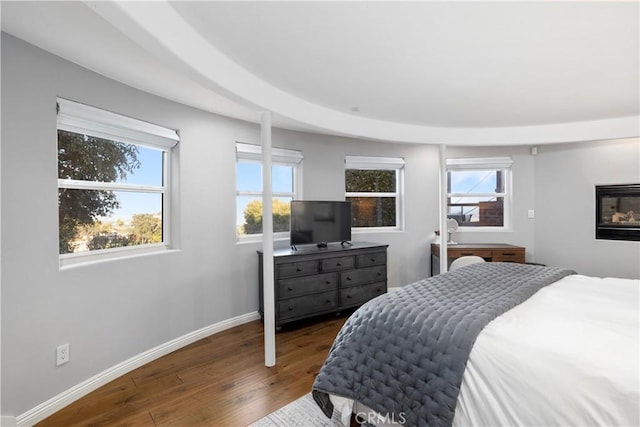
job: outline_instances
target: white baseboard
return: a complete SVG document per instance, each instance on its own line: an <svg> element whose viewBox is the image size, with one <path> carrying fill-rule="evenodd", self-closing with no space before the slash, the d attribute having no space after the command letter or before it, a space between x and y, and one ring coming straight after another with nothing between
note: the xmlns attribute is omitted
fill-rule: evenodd
<svg viewBox="0 0 640 427"><path fill-rule="evenodd" d="M12 416L0 416L0 427L14 427L17 425L16 422L16 418Z"/></svg>
<svg viewBox="0 0 640 427"><path fill-rule="evenodd" d="M17 426L24 427L31 426L39 422L94 390L123 375L143 365L199 340L233 327L256 320L261 319L258 312L247 313L203 328L187 334L153 348L116 365L63 392L17 417L1 417L1 426L5 427L5 418L8 426Z"/></svg>

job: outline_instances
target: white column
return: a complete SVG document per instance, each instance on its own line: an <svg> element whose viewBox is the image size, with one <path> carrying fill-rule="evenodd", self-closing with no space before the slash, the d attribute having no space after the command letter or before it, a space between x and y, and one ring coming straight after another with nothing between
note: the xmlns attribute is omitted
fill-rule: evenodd
<svg viewBox="0 0 640 427"><path fill-rule="evenodd" d="M276 363L275 321L274 274L272 196L272 155L271 126L271 112L263 112L261 118L262 169L263 187L262 198L263 212L262 219L263 249L263 304L265 363L266 367L273 367Z"/></svg>
<svg viewBox="0 0 640 427"><path fill-rule="evenodd" d="M448 269L448 258L447 243L448 239L447 220L447 179L446 156L446 145L440 145L439 149L440 177L439 182L440 184L439 189L440 201L439 206L440 252L440 273L445 273Z"/></svg>

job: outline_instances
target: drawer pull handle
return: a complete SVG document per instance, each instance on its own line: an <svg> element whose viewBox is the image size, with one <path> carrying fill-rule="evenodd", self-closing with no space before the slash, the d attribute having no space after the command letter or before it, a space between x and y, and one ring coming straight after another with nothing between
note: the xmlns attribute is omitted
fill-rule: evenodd
<svg viewBox="0 0 640 427"><path fill-rule="evenodd" d="M468 252L466 253L461 253L462 256L470 256L474 254L472 252Z"/></svg>
<svg viewBox="0 0 640 427"><path fill-rule="evenodd" d="M382 293L382 289L378 288L375 290L379 293Z"/></svg>
<svg viewBox="0 0 640 427"><path fill-rule="evenodd" d="M292 291L293 289L290 287L287 288L288 291Z"/></svg>
<svg viewBox="0 0 640 427"><path fill-rule="evenodd" d="M347 281L351 281L352 280L350 276L347 276L346 279Z"/></svg>
<svg viewBox="0 0 640 427"><path fill-rule="evenodd" d="M290 306L288 306L288 311L293 311L293 308Z"/></svg>
<svg viewBox="0 0 640 427"><path fill-rule="evenodd" d="M296 268L296 272L300 272L303 270L300 268Z"/></svg>
<svg viewBox="0 0 640 427"><path fill-rule="evenodd" d="M375 262L376 260L376 258L370 258L371 263L372 262Z"/></svg>
<svg viewBox="0 0 640 427"><path fill-rule="evenodd" d="M328 279L325 283L326 285L330 285L331 283L330 279L329 281Z"/></svg>
<svg viewBox="0 0 640 427"><path fill-rule="evenodd" d="M517 254L513 253L506 253L506 252L502 254L505 256L513 256Z"/></svg>
<svg viewBox="0 0 640 427"><path fill-rule="evenodd" d="M330 299L326 299L326 303L331 303L332 301Z"/></svg>
<svg viewBox="0 0 640 427"><path fill-rule="evenodd" d="M336 262L336 266L340 267L342 264L338 262L337 264Z"/></svg>
<svg viewBox="0 0 640 427"><path fill-rule="evenodd" d="M348 294L347 297L347 299L351 299L352 298L351 295Z"/></svg>
<svg viewBox="0 0 640 427"><path fill-rule="evenodd" d="M382 274L383 273L379 272L378 271L377 276L381 276Z"/></svg>

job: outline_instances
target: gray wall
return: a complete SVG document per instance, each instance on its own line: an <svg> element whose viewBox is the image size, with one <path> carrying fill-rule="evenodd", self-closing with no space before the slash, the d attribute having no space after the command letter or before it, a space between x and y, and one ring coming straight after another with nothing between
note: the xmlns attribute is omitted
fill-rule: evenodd
<svg viewBox="0 0 640 427"><path fill-rule="evenodd" d="M258 126L198 111L136 90L103 77L3 34L2 43L2 215L2 301L2 415L19 415L79 383L119 363L189 332L258 310L256 243L236 243L235 232L235 142L259 143ZM57 95L180 130L178 213L179 251L59 270L58 264L56 130L55 100ZM448 154L478 156L512 155L514 159L514 230L507 233L459 233L459 242L505 242L527 246L527 259L554 264L565 264L583 271L583 264L605 272L615 260L624 259L627 266L638 253L638 243L589 241L585 246L579 233L592 233L592 225L569 233L557 219L558 212L575 207L575 201L562 193L550 173L566 178L566 171L576 174L585 157L595 156L578 176L562 181L581 191L585 180L604 183L638 181L637 145L626 144L623 152L615 150L626 172L617 176L618 165L597 160L610 153L609 146L577 146L542 149L534 159L525 148L452 148ZM342 199L344 195L344 155L400 156L405 158L405 231L354 234L354 240L389 243L389 286L402 286L427 275L429 268L428 246L438 226L438 151L437 146L390 144L280 130L273 130L273 146L302 150L304 157L303 195L308 199ZM55 368L55 347L63 343L71 343L71 362ZM580 196L581 210L592 216L591 197ZM526 211L535 207L537 220L527 220ZM591 169L601 168L595 177L586 179ZM558 236L566 236L573 243L562 243ZM570 158L572 167L559 170ZM604 258L608 263L592 261Z"/></svg>
<svg viewBox="0 0 640 427"><path fill-rule="evenodd" d="M408 144L391 144L335 137L329 138L317 135L282 131L275 131L273 140L281 142L283 146L300 146L305 156L303 194L306 199L325 199L344 200L344 160L346 155L370 155L392 157L401 157L405 159L404 184L405 191L404 204L404 231L384 231L375 233L355 231L352 236L354 241L367 241L389 243L388 256L389 269L388 273L389 287L401 286L415 281L428 275L429 267L428 245L435 238L434 227L438 222L438 150L436 146Z"/></svg>
<svg viewBox="0 0 640 427"><path fill-rule="evenodd" d="M512 201L512 228L508 231L484 231L480 229L464 230L454 233L453 240L462 243L506 243L526 247L526 260L530 262L535 261L535 255L536 249L534 243L535 221L527 217L527 211L534 208L534 157L530 153L530 148L523 146L515 146L511 147L447 147L447 158L470 157L496 157L507 156L512 158L512 184L513 188Z"/></svg>
<svg viewBox="0 0 640 427"><path fill-rule="evenodd" d="M188 333L230 318L255 311L257 306L256 290L241 275L246 263L253 260L240 259L235 255L234 205L235 151L234 141L256 137L259 131L256 126L198 111L133 89L100 76L3 34L2 47L2 405L3 415L18 415L100 372L147 350ZM56 95L179 130L182 138L179 148L180 209L178 213L180 250L170 253L126 259L59 270L57 224ZM55 347L64 343L70 343L71 362L55 368Z"/></svg>
<svg viewBox="0 0 640 427"><path fill-rule="evenodd" d="M535 158L535 183L536 229L535 238L536 260L546 264L570 267L582 274L603 277L609 276L640 279L640 242L601 240L595 240L595 185L640 183L640 138L628 140L604 141L539 147L538 154Z"/></svg>
<svg viewBox="0 0 640 427"><path fill-rule="evenodd" d="M377 233L356 231L352 235L353 241L364 241L388 244L388 283L391 288L408 284L429 275L429 243L435 239L434 231L438 222L438 150L436 146L408 144L392 144L337 137L330 137L314 134L274 129L272 139L275 147L301 150L304 156L303 167L303 198L310 200L344 200L344 155L367 155L403 157L405 161L405 226L403 231L382 231ZM236 245L236 253L239 259L247 260L243 271L238 271L242 282L257 287L258 266L255 260L257 250L261 250L261 242L243 242ZM274 247L289 247L289 240L277 240ZM240 141L250 143L260 143L257 139ZM258 303L255 292L247 297L255 298L255 307Z"/></svg>
<svg viewBox="0 0 640 427"><path fill-rule="evenodd" d="M136 90L103 77L4 34L2 42L2 323L2 415L19 415L79 383L145 351L196 330L258 309L256 243L236 243L235 231L235 141L259 143L259 130L257 126L192 109ZM179 209L177 213L179 252L118 260L60 270L58 260L56 130L55 97L59 96L179 130ZM427 247L437 223L437 148L430 146L383 144L274 129L273 146L301 149L305 157L303 193L307 199L342 199L344 195L344 154L403 156L406 161L406 231L356 234L354 240L389 243L389 286L400 286L426 276L429 267ZM60 367L55 366L55 346L70 342L71 362Z"/></svg>

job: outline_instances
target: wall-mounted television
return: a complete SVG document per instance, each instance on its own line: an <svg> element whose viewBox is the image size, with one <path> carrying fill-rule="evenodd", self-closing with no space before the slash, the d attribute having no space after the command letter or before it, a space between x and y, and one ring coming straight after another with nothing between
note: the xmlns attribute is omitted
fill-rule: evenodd
<svg viewBox="0 0 640 427"><path fill-rule="evenodd" d="M295 248L296 245L311 244L315 244L319 247L326 247L327 243L332 242L348 243L351 239L351 203L346 201L297 201L295 200L291 202L291 246Z"/></svg>

